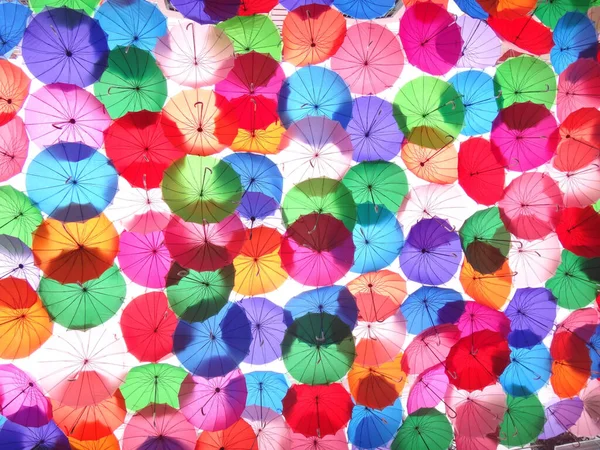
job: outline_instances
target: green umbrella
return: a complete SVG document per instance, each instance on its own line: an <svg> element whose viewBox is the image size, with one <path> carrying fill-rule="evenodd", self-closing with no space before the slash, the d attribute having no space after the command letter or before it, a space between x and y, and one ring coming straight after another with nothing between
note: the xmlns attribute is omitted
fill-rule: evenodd
<svg viewBox="0 0 600 450"><path fill-rule="evenodd" d="M288 372L293 378L302 383L314 385L336 382L345 376L351 367L356 356L354 339L351 331L347 324L337 317L326 313L309 313L296 319L287 329L281 344L283 360Z"/></svg>
<svg viewBox="0 0 600 450"><path fill-rule="evenodd" d="M67 7L76 10L83 10L87 14L92 16L100 0L29 0L28 5L35 13L38 13L47 7L52 8Z"/></svg>
<svg viewBox="0 0 600 450"><path fill-rule="evenodd" d="M353 167L347 172L342 181L352 194L354 200L356 204L371 203L383 206L390 211L397 212L404 198L407 194L409 190L408 182L403 169L394 163L383 161L366 161L360 163Z"/></svg>
<svg viewBox="0 0 600 450"><path fill-rule="evenodd" d="M501 440L501 444L510 447L518 447L526 445L536 439L543 429L545 421L544 408L537 396L533 395L522 397L515 397L507 394L507 409L500 427L499 435Z"/></svg>
<svg viewBox="0 0 600 450"><path fill-rule="evenodd" d="M342 221L347 228L352 231L356 221L356 206L351 191L341 182L333 179L325 178L314 178L303 181L289 190L284 199L282 206L282 214L285 225L288 226L293 223L301 216L313 213L324 214L329 214L337 219Z"/></svg>
<svg viewBox="0 0 600 450"><path fill-rule="evenodd" d="M40 281L38 292L44 305L52 320L69 329L80 330L86 330L98 326L113 317L122 305L126 295L126 283L118 267L114 265L99 277L81 284L77 283L62 284L50 278L42 277Z"/></svg>
<svg viewBox="0 0 600 450"><path fill-rule="evenodd" d="M430 76L421 76L407 83L400 88L394 100L394 116L400 128L410 142L429 148L443 148L452 142L458 135L463 127L465 111L460 95L449 82Z"/></svg>
<svg viewBox="0 0 600 450"><path fill-rule="evenodd" d="M531 102L545 105L547 108L551 108L554 103L556 95L556 76L551 66L540 59L532 56L523 55L515 58L510 58L498 66L494 79L494 85L498 104L500 108L505 108L517 102Z"/></svg>
<svg viewBox="0 0 600 450"><path fill-rule="evenodd" d="M592 205L595 211L600 212L600 200L599 200L594 204Z"/></svg>
<svg viewBox="0 0 600 450"><path fill-rule="evenodd" d="M585 14L590 6L590 0L538 0L535 10L535 16L543 23L547 26L553 29L556 25L559 19L569 12L573 12L578 11Z"/></svg>
<svg viewBox="0 0 600 450"><path fill-rule="evenodd" d="M162 184L163 199L174 213L186 221L200 223L213 223L221 221L234 212L239 203L242 196L242 187L239 175L235 171L227 162L210 157L189 155L175 161L164 173Z"/></svg>
<svg viewBox="0 0 600 450"><path fill-rule="evenodd" d="M120 388L120 390L125 400L127 409L134 411L138 411L151 404L166 404L176 409L179 409L179 393L180 387L187 374L185 369L167 364L158 363L160 364L148 364L135 367L130 370Z"/></svg>
<svg viewBox="0 0 600 450"><path fill-rule="evenodd" d="M267 15L237 16L220 23L216 26L224 31L233 43L235 52L239 54L244 54L253 51L271 55L275 60L280 61L282 53L282 40L278 29L271 19Z"/></svg>
<svg viewBox="0 0 600 450"><path fill-rule="evenodd" d="M110 116L114 119L118 118L129 112L144 110L160 112L167 98L167 86L165 77L151 54L135 46L129 47L117 47L109 53L108 66L98 82L94 84L94 92L96 96L104 105Z"/></svg>
<svg viewBox="0 0 600 450"><path fill-rule="evenodd" d="M421 408L409 415L404 421L391 445L391 450L446 450L450 447L453 437L452 427L446 416L434 408Z"/></svg>
<svg viewBox="0 0 600 450"><path fill-rule="evenodd" d="M585 307L595 300L598 290L598 286L600 282L600 258L594 258L590 259L578 256L567 250L562 250L561 261L554 275L545 284L546 288L550 289L557 300L557 304L562 307L573 310Z"/></svg>
<svg viewBox="0 0 600 450"><path fill-rule="evenodd" d="M232 265L210 272L199 272L189 269L183 269L175 264L176 269L171 269L170 274L176 271L183 276L174 282L171 276L167 278L167 286L166 293L170 307L180 318L188 322L199 322L217 314L227 302L234 285L235 272Z"/></svg>
<svg viewBox="0 0 600 450"><path fill-rule="evenodd" d="M31 248L32 242L32 234L42 222L43 218L40 211L31 201L26 195L10 186L0 186L0 234L5 234L18 238Z"/></svg>

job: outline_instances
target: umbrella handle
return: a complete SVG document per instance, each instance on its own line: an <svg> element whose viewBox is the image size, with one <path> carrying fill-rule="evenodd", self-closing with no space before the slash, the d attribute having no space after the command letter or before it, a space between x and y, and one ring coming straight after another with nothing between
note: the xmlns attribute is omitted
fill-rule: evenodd
<svg viewBox="0 0 600 450"><path fill-rule="evenodd" d="M448 371L447 369L447 373L451 376L450 377L455 380L457 379L457 373L454 371Z"/></svg>
<svg viewBox="0 0 600 450"><path fill-rule="evenodd" d="M58 125L53 123L52 126L57 129L62 130L62 127L58 126Z"/></svg>

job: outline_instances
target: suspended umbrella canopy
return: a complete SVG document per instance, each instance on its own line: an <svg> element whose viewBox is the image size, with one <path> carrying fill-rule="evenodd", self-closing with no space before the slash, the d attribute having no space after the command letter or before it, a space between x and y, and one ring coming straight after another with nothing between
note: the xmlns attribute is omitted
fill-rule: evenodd
<svg viewBox="0 0 600 450"><path fill-rule="evenodd" d="M467 15L462 15L456 21L457 25L459 26L463 43L461 51L461 56L457 63L457 67L486 69L495 65L501 54L501 40L490 26L479 19L471 17Z"/></svg>
<svg viewBox="0 0 600 450"><path fill-rule="evenodd" d="M561 245L556 235L552 233L543 239L531 241L513 241L509 254L509 263L511 267L516 273L514 280L515 287L523 288L529 286L542 285L551 277L555 274L556 269L560 263Z"/></svg>
<svg viewBox="0 0 600 450"><path fill-rule="evenodd" d="M491 273L482 273L478 271L466 260L464 260L459 276L459 280L466 294L482 305L487 306L496 310L500 310L507 300L510 294L512 286L512 280L515 274L511 269L506 261L502 265L499 269Z"/></svg>
<svg viewBox="0 0 600 450"><path fill-rule="evenodd" d="M12 277L26 280L36 291L40 280L40 271L35 265L32 250L19 239L12 236L0 234L0 278Z"/></svg>
<svg viewBox="0 0 600 450"><path fill-rule="evenodd" d="M324 116L338 121L345 129L352 117L352 100L349 89L345 81L335 72L319 66L308 66L300 69L285 80L280 91L278 101L278 112L282 123L287 129L294 123L307 116Z"/></svg>
<svg viewBox="0 0 600 450"><path fill-rule="evenodd" d="M22 69L16 65L11 64L7 59L0 59L0 126L4 125L14 118L23 105L28 95L31 81Z"/></svg>
<svg viewBox="0 0 600 450"><path fill-rule="evenodd" d="M307 437L299 433L293 433L291 436L291 450L305 450L308 448L313 448L323 450L346 450L348 447L348 441L345 430L342 429L333 435L328 435L321 438L315 437Z"/></svg>
<svg viewBox="0 0 600 450"><path fill-rule="evenodd" d="M556 333L553 337L550 349L552 360L552 367L550 380L553 391L559 398L571 398L578 394L586 385L591 377L591 369L592 361L590 355L590 350L581 336L576 333L587 331L583 327L575 331L568 331Z"/></svg>
<svg viewBox="0 0 600 450"><path fill-rule="evenodd" d="M576 420L575 425L569 430L577 436L588 437L594 437L598 431L598 427L596 419L598 415L597 402L599 392L598 388L599 384L599 380L593 380L581 391L579 398L575 397L571 400L580 400L581 404L570 405L571 409L570 417Z"/></svg>
<svg viewBox="0 0 600 450"><path fill-rule="evenodd" d="M536 7L536 0L520 0L516 1L500 0L477 0L482 9L492 17L496 17L504 19L511 19L511 20L526 16Z"/></svg>
<svg viewBox="0 0 600 450"><path fill-rule="evenodd" d="M125 47L119 46L112 50L108 57L108 66L97 83L94 84L94 95L101 101L112 118L116 119L123 116L127 113L145 110L158 113L162 108L167 97L167 86L165 77L157 65L155 60L149 52L135 47Z"/></svg>
<svg viewBox="0 0 600 450"><path fill-rule="evenodd" d="M190 19L201 24L212 24L232 18L237 14L242 2L241 0L175 0L172 4L185 18Z"/></svg>
<svg viewBox="0 0 600 450"><path fill-rule="evenodd" d="M533 395L524 397L515 397L509 394L507 397L507 409L501 424L499 433L500 441L503 445L510 446L522 446L527 444L536 439L543 429L545 420L544 412L544 408L537 396Z"/></svg>
<svg viewBox="0 0 600 450"><path fill-rule="evenodd" d="M450 184L456 182L458 175L457 171L458 161L457 150L453 144L451 136L447 136L444 142L434 139L429 147L410 142L410 140L404 142L401 156L404 163L410 172L419 178L430 183L443 184Z"/></svg>
<svg viewBox="0 0 600 450"><path fill-rule="evenodd" d="M255 192L264 194L272 198L277 202L281 201L283 186L283 178L278 166L267 157L253 154L233 154L223 158L239 175L245 195L251 192Z"/></svg>
<svg viewBox="0 0 600 450"><path fill-rule="evenodd" d="M241 417L252 426L256 437L255 440L255 446L266 446L274 449L281 450L289 448L291 440L292 433L289 426L283 416L268 408L256 406L248 406Z"/></svg>
<svg viewBox="0 0 600 450"><path fill-rule="evenodd" d="M248 393L246 406L254 405L269 408L280 413L283 409L282 401L288 390L288 383L284 374L275 372L259 371L246 373L246 381Z"/></svg>
<svg viewBox="0 0 600 450"><path fill-rule="evenodd" d="M288 10L291 11L301 6L304 6L309 4L330 5L333 3L333 0L283 0L279 2L283 6Z"/></svg>
<svg viewBox="0 0 600 450"><path fill-rule="evenodd" d="M244 419L239 419L230 426L223 430L211 432L212 431L202 431L198 438L196 445L196 450L218 450L224 448L234 450L252 450L256 445L257 438L251 426Z"/></svg>
<svg viewBox="0 0 600 450"><path fill-rule="evenodd" d="M505 315L510 321L510 325L511 333L509 337L509 341L512 347L530 347L539 343L549 334L554 324L557 313L556 299L548 289L540 288L521 288L516 290L514 295L505 311Z"/></svg>
<svg viewBox="0 0 600 450"><path fill-rule="evenodd" d="M70 450L69 441L61 429L52 421L45 425L40 427L26 427L6 420L0 429L0 446L17 450L23 450L36 448L41 449L66 450Z"/></svg>
<svg viewBox="0 0 600 450"><path fill-rule="evenodd" d="M575 160L570 163L565 161L559 161L555 158L552 162L551 175L558 183L563 193L563 198L565 207L570 208L584 208L594 203L600 199L600 164L593 162L582 168L577 170L570 170L569 165L578 166L586 156L580 155L581 156L573 155ZM558 171L556 167L556 163L566 165L566 170L562 171Z"/></svg>
<svg viewBox="0 0 600 450"><path fill-rule="evenodd" d="M27 427L37 427L45 425L52 419L52 406L49 399L45 397L43 391L28 374L13 364L2 364L0 367L0 380L2 383L0 390L0 407L2 408L3 416L12 422Z"/></svg>
<svg viewBox="0 0 600 450"><path fill-rule="evenodd" d="M270 13L278 4L278 0L240 0L240 5L238 11L238 15L246 16L251 15L262 13Z"/></svg>
<svg viewBox="0 0 600 450"><path fill-rule="evenodd" d="M401 352L403 344L407 334L406 327L406 320L399 309L394 314L384 318L380 318L376 316L367 320L360 320L353 331L356 341L356 363L363 365L380 365L386 362L394 360Z"/></svg>
<svg viewBox="0 0 600 450"><path fill-rule="evenodd" d="M600 225L600 216L591 205L584 208L567 208L563 210L556 231L559 239L564 248L579 256L590 258L600 257L600 243L596 231Z"/></svg>
<svg viewBox="0 0 600 450"><path fill-rule="evenodd" d="M547 347L543 344L538 344L530 348L517 348L511 347L510 362L500 377L499 380L506 392L511 395L522 397L530 395L535 393L548 383L551 374L552 360Z"/></svg>
<svg viewBox="0 0 600 450"><path fill-rule="evenodd" d="M233 43L234 50L236 54L244 54L253 51L270 55L277 61L281 61L282 51L282 41L279 31L274 23L267 15L260 15L242 16L236 16L219 23L217 27L224 31Z"/></svg>
<svg viewBox="0 0 600 450"><path fill-rule="evenodd" d="M431 76L422 76L410 81L400 88L394 100L394 115L399 126L410 143L426 147L439 149L451 143L459 134L464 124L464 107L461 100L461 96L450 83Z"/></svg>
<svg viewBox="0 0 600 450"><path fill-rule="evenodd" d="M147 364L134 367L130 370L120 388L128 410L138 411L152 404L157 405L165 404L175 408L179 408L179 401L178 396L181 385L187 373L184 369L167 364Z"/></svg>
<svg viewBox="0 0 600 450"><path fill-rule="evenodd" d="M25 125L20 117L16 116L5 124L0 126L0 180L5 182L21 172L26 161L28 153L29 141Z"/></svg>
<svg viewBox="0 0 600 450"><path fill-rule="evenodd" d="M15 237L21 240L26 245L31 246L32 242L32 234L43 221L42 214L26 195L11 186L0 186L0 233Z"/></svg>
<svg viewBox="0 0 600 450"><path fill-rule="evenodd" d="M29 6L36 14L42 11L46 8L52 8L52 9L64 7L74 10L80 10L89 15L93 14L99 2L95 0L33 0Z"/></svg>
<svg viewBox="0 0 600 450"><path fill-rule="evenodd" d="M445 364L445 361L451 349L460 339L460 331L454 324L443 324L438 326L434 326L426 329L415 337L408 346L405 351L401 361L401 366L403 371L408 374L419 374L432 367L440 363Z"/></svg>
<svg viewBox="0 0 600 450"><path fill-rule="evenodd" d="M529 16L510 19L495 17L488 17L487 22L497 35L504 40L529 53L536 55L546 55L551 51L553 44L551 29ZM539 2L537 8L543 3Z"/></svg>
<svg viewBox="0 0 600 450"><path fill-rule="evenodd" d="M348 289L343 286L335 285L322 287L305 291L290 299L285 306L286 311L290 313L293 319L297 319L309 313L326 313L337 317L353 329L356 324L358 312L354 297Z"/></svg>
<svg viewBox="0 0 600 450"><path fill-rule="evenodd" d="M109 435L96 440L79 440L73 437L69 437L69 443L72 450L120 450L120 446L119 441L114 434L109 434Z"/></svg>
<svg viewBox="0 0 600 450"><path fill-rule="evenodd" d="M596 58L598 44L596 29L593 22L584 13L578 12L569 12L559 19L553 32L553 36L554 46L550 52L551 61L556 73L559 74L567 68L571 63L583 58Z"/></svg>
<svg viewBox="0 0 600 450"><path fill-rule="evenodd" d="M458 182L468 196L478 203L484 205L492 205L498 202L502 197L504 192L505 176L505 167L497 158L492 149L492 145L488 140L478 137L472 137L461 144L458 156Z"/></svg>
<svg viewBox="0 0 600 450"><path fill-rule="evenodd" d="M400 364L402 356L401 353L392 360L378 365L362 365L355 362L350 370L348 374L348 383L350 392L356 403L370 408L381 409L393 405L402 393L407 381L407 376L401 369Z"/></svg>
<svg viewBox="0 0 600 450"><path fill-rule="evenodd" d="M574 254L567 250L563 250L561 257L561 262L557 269L555 274L546 282L546 286L552 293L556 299L558 305L571 310L583 308L594 301L596 294L596 287L600 279L600 258L596 258L588 259Z"/></svg>
<svg viewBox="0 0 600 450"><path fill-rule="evenodd" d="M588 58L578 60L571 64L560 74L558 79L557 108L557 117L562 122L568 115L577 110L583 108L598 108L600 105L600 82L598 81L600 76L600 64L593 59Z"/></svg>
<svg viewBox="0 0 600 450"><path fill-rule="evenodd" d="M238 134L230 147L234 152L249 152L267 155L272 155L278 153L279 149L279 144L285 129L278 121L269 124L265 129L257 129L253 131L242 129L238 129Z"/></svg>
<svg viewBox="0 0 600 450"><path fill-rule="evenodd" d="M408 397L407 404L407 411L409 415L422 408L434 408L443 400L448 389L448 377L445 372L444 366L441 363L427 369L418 375L411 387Z"/></svg>
<svg viewBox="0 0 600 450"><path fill-rule="evenodd" d="M416 450L444 450L450 446L453 438L453 431L452 426L444 414L432 408L421 408L407 416L391 444L391 450L400 450L406 448L410 448Z"/></svg>
<svg viewBox="0 0 600 450"><path fill-rule="evenodd" d="M568 431L578 420L581 416L584 405L582 400L577 397L573 397L575 398L556 401L545 407L546 420L543 431L538 438L542 439L550 439Z"/></svg>
<svg viewBox="0 0 600 450"><path fill-rule="evenodd" d="M492 124L498 113L498 108L494 91L494 86L492 77L480 70L467 70L469 71L460 72L449 79L455 90L460 94L465 111L464 126L460 133L466 136L480 135L489 132L492 128Z"/></svg>
<svg viewBox="0 0 600 450"><path fill-rule="evenodd" d="M491 330L505 336L509 335L511 323L504 313L498 311L475 302L465 301L463 313L455 322L460 331L462 337L468 336L475 332L485 330Z"/></svg>
<svg viewBox="0 0 600 450"><path fill-rule="evenodd" d="M561 1L549 3L539 2L537 4L534 13L539 20L547 26L553 29L556 27L560 19L570 12L580 12L585 14L593 3L588 0L561 0Z"/></svg>
<svg viewBox="0 0 600 450"><path fill-rule="evenodd" d="M422 286L414 292L409 295L400 308L408 324L407 329L409 333L416 335L428 328L445 323L456 323L465 310L462 299L462 295L458 292L452 289L430 286Z"/></svg>
<svg viewBox="0 0 600 450"><path fill-rule="evenodd" d="M0 55L8 56L21 41L23 37L31 11L28 7L17 2L5 2L0 7Z"/></svg>
<svg viewBox="0 0 600 450"><path fill-rule="evenodd" d="M250 297L239 301L251 325L252 333L252 342L249 353L245 360L247 363L260 365L275 361L281 357L281 345L287 326L287 319L288 317L283 308L262 297Z"/></svg>

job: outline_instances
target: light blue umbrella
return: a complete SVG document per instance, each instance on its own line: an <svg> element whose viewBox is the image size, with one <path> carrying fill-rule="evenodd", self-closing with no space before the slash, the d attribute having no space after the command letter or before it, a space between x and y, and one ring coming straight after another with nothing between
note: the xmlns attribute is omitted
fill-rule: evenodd
<svg viewBox="0 0 600 450"><path fill-rule="evenodd" d="M288 301L284 308L292 315L294 320L309 313L324 313L334 315L347 324L350 328L354 328L356 324L358 315L358 309L354 297L345 286L327 286L306 291L299 294Z"/></svg>
<svg viewBox="0 0 600 450"><path fill-rule="evenodd" d="M280 373L267 371L257 371L246 374L247 395L246 406L254 405L271 409L279 413L283 411L282 401L288 390L288 384L284 375Z"/></svg>
<svg viewBox="0 0 600 450"><path fill-rule="evenodd" d="M244 193L254 192L263 194L272 198L279 203L282 197L283 183L283 178L277 165L266 156L248 153L235 153L222 159L230 164L233 169L238 173L242 185L242 189Z"/></svg>
<svg viewBox="0 0 600 450"><path fill-rule="evenodd" d="M460 72L453 76L448 81L461 96L465 112L463 129L461 130L461 134L467 136L481 135L490 132L492 127L492 123L498 114L498 108L495 96L493 78L484 72L479 70L467 70L469 71Z"/></svg>
<svg viewBox="0 0 600 450"><path fill-rule="evenodd" d="M352 18L359 19L367 19L369 20L379 18L386 15L396 4L395 0L334 0L333 5L344 14Z"/></svg>
<svg viewBox="0 0 600 450"><path fill-rule="evenodd" d="M563 71L572 63L581 58L591 58L595 59L597 50L597 35L594 24L586 15L579 12L568 12L558 20L557 24L553 32L553 37L554 45L550 53L551 61L553 68L558 75Z"/></svg>
<svg viewBox="0 0 600 450"><path fill-rule="evenodd" d="M23 37L31 11L29 8L15 1L11 2L0 2L0 55L8 55L19 43Z"/></svg>
<svg viewBox="0 0 600 450"><path fill-rule="evenodd" d="M471 17L478 19L485 20L487 19L489 15L480 5L476 0L455 0L456 5L465 13Z"/></svg>
<svg viewBox="0 0 600 450"><path fill-rule="evenodd" d="M348 426L348 441L354 445L363 449L373 449L382 446L393 438L401 424L403 411L400 399L397 399L394 404L381 410L370 408L360 405L354 406L351 419Z"/></svg>
<svg viewBox="0 0 600 450"><path fill-rule="evenodd" d="M407 322L407 331L412 334L416 335L428 328L445 323L452 323L459 319L464 310L463 298L460 293L452 289L429 286L423 286L408 296L401 306L401 311Z"/></svg>
<svg viewBox="0 0 600 450"><path fill-rule="evenodd" d="M502 374L499 380L505 392L513 396L524 397L535 393L541 389L548 381L551 375L552 363L552 359L548 348L543 344L538 344L530 348L520 348L510 347L511 351L511 361Z"/></svg>

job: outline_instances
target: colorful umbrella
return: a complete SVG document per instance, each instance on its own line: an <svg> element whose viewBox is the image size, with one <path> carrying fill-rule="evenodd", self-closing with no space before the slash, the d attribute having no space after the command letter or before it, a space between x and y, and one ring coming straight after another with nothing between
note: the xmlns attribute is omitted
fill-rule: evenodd
<svg viewBox="0 0 600 450"><path fill-rule="evenodd" d="M467 15L463 15L456 20L456 24L460 27L461 37L463 42L461 52L461 56L457 63L457 67L470 68L478 68L482 69L494 66L499 58L501 53L501 41L491 27L481 20L471 17Z"/></svg>
<svg viewBox="0 0 600 450"><path fill-rule="evenodd" d="M547 384L551 374L552 360L547 347L541 343L530 348L517 348L511 347L510 359L510 363L501 375L499 380L506 392L511 395L522 397L534 394Z"/></svg>
<svg viewBox="0 0 600 450"><path fill-rule="evenodd" d="M256 406L269 408L275 411L281 412L283 408L282 401L288 390L288 383L284 374L273 372L258 371L246 373L246 382L248 394L246 402L246 406L256 405Z"/></svg>
<svg viewBox="0 0 600 450"><path fill-rule="evenodd" d="M563 433L567 432L577 421L581 415L583 410L583 403L581 399L575 396L574 398L557 401L549 405L545 408L546 420L543 431L538 438L543 439L549 439Z"/></svg>
<svg viewBox="0 0 600 450"><path fill-rule="evenodd" d="M167 364L148 364L134 367L130 370L120 388L126 403L128 410L138 411L152 404L156 405L166 404L179 409L179 402L178 397L179 389L187 373L184 369Z"/></svg>
<svg viewBox="0 0 600 450"><path fill-rule="evenodd" d="M389 270L378 270L380 271L363 274L348 283L347 288L356 298L356 304L359 308L359 319L369 321L379 321L384 320L393 315L397 312L398 308L405 299L407 294L405 279L397 273Z"/></svg>
<svg viewBox="0 0 600 450"><path fill-rule="evenodd" d="M502 444L509 446L519 446L526 445L537 437L541 432L545 423L544 409L537 396L533 395L524 397L515 397L511 395L507 395L507 408L500 426L499 436Z"/></svg>
<svg viewBox="0 0 600 450"><path fill-rule="evenodd" d="M22 69L17 66L12 64L7 59L0 59L0 126L4 125L14 118L23 105L25 100L29 93L29 89L31 81Z"/></svg>
<svg viewBox="0 0 600 450"><path fill-rule="evenodd" d="M349 389L356 403L363 405L369 408L382 409L387 407L393 405L404 388L407 381L407 375L400 369L401 353L391 361L385 362L379 365L362 365L355 362L348 374L348 381Z"/></svg>
<svg viewBox="0 0 600 450"><path fill-rule="evenodd" d="M496 383L488 386L480 390L471 391L452 388L448 389L445 398L446 413L450 417L455 429L456 435L471 436L483 436L495 434L504 414L506 411L506 395L502 388L502 386Z"/></svg>
<svg viewBox="0 0 600 450"><path fill-rule="evenodd" d="M449 385L448 377L442 364L437 364L427 369L418 375L411 387L407 402L407 411L409 415L422 408L435 408L441 402L445 402L444 397ZM452 415L457 416L449 408L448 410Z"/></svg>
<svg viewBox="0 0 600 450"><path fill-rule="evenodd" d="M268 16L259 14L248 16L237 16L219 23L217 27L225 32L232 42L236 54L244 54L253 51L270 55L277 61L281 61L282 43L279 31L274 23ZM234 1L239 5L239 0Z"/></svg>
<svg viewBox="0 0 600 450"><path fill-rule="evenodd" d="M445 184L450 184L456 182L458 175L457 171L458 159L457 150L452 144L451 136L447 135L445 142L438 141L434 139L430 144L433 148L406 141L403 146L401 155L404 163L407 167L409 171L419 178L430 183Z"/></svg>
<svg viewBox="0 0 600 450"><path fill-rule="evenodd" d="M533 10L536 5L536 0L530 0L509 1L505 0L479 0L478 2L482 9L486 11L490 16L507 19L513 19L525 16Z"/></svg>
<svg viewBox="0 0 600 450"><path fill-rule="evenodd" d="M326 313L337 317L353 329L356 324L358 312L354 297L347 287L336 285L307 290L292 298L286 303L285 308L292 316L293 319L297 319L309 313Z"/></svg>
<svg viewBox="0 0 600 450"><path fill-rule="evenodd" d="M211 24L234 17L237 13L240 6L240 0L174 0L172 5L185 17L201 24Z"/></svg>
<svg viewBox="0 0 600 450"><path fill-rule="evenodd" d="M493 309L475 302L467 301L464 304L464 311L455 323L461 332L461 337L468 336L475 332L485 330L490 330L498 333L504 336L508 336L510 331L510 322L505 314Z"/></svg>
<svg viewBox="0 0 600 450"><path fill-rule="evenodd" d="M282 450L289 449L291 444L291 431L289 426L281 415L268 408L256 406L251 406L246 408L242 416L252 427L256 436L255 441L255 446L257 445L261 448L276 450Z"/></svg>
<svg viewBox="0 0 600 450"><path fill-rule="evenodd" d="M352 417L348 425L348 440L354 445L364 448L375 448L383 445L391 440L402 422L402 406L398 398L393 405L382 409L373 409L365 406L355 405L352 411Z"/></svg>
<svg viewBox="0 0 600 450"><path fill-rule="evenodd" d="M30 6L34 12L38 13L43 10L47 7L52 8L57 8L65 6L71 9L76 10L81 10L90 16L94 12L99 2L95 0L33 0Z"/></svg>
<svg viewBox="0 0 600 450"><path fill-rule="evenodd" d="M284 309L265 298L259 297L252 297L250 298L241 300L239 303L242 307L251 325L252 341L248 355L245 360L247 363L260 365L273 361L281 357L281 344L287 327Z"/></svg>
<svg viewBox="0 0 600 450"><path fill-rule="evenodd" d="M595 231L600 227L600 216L591 205L584 208L567 208L563 210L556 231L559 239L563 247L568 250L577 255L589 258L600 257L600 242Z"/></svg>
<svg viewBox="0 0 600 450"><path fill-rule="evenodd" d="M65 450L70 450L69 440L56 424L54 421L40 427L27 427L8 421L0 427L0 446L17 450L26 450L35 448L40 449Z"/></svg>
<svg viewBox="0 0 600 450"><path fill-rule="evenodd" d="M14 2L5 2L0 7L0 55L8 56L21 41L24 34L31 11L27 6Z"/></svg>
<svg viewBox="0 0 600 450"><path fill-rule="evenodd" d="M587 12L592 3L587 0L566 0L564 1L559 1L552 4L543 4L541 3L536 5L535 14L543 23L552 28L556 27L559 20L562 17L567 13L574 11Z"/></svg>
<svg viewBox="0 0 600 450"><path fill-rule="evenodd" d="M594 436L597 434L599 428L597 424L598 410L597 406L598 390L599 385L598 380L592 380L580 394L580 398L582 403L582 410L579 417L576 420L575 425L571 427L572 432L576 433L577 436L589 437Z"/></svg>
<svg viewBox="0 0 600 450"><path fill-rule="evenodd" d="M3 416L13 423L27 427L37 427L45 425L49 422L52 416L52 406L48 398L45 397L42 390L28 374L12 364L2 364L0 367L0 379L1 383L0 392L0 406Z"/></svg>
<svg viewBox="0 0 600 450"><path fill-rule="evenodd" d="M595 58L597 51L597 33L594 24L586 15L579 12L567 12L564 16L559 19L553 32L553 36L554 46L550 52L551 61L556 73L559 74L567 68L572 63L579 59L588 58Z"/></svg>
<svg viewBox="0 0 600 450"><path fill-rule="evenodd" d="M459 280L466 294L482 305L487 306L493 309L500 310L510 295L514 273L509 266L507 262L504 262L501 267L491 273L484 273L480 272L475 268L465 259L460 272Z"/></svg>
<svg viewBox="0 0 600 450"><path fill-rule="evenodd" d="M548 289L540 288L523 288L517 289L505 311L505 315L510 321L511 334L508 339L513 347L530 347L539 343L548 335L554 325L557 313L556 300L552 294Z"/></svg>
<svg viewBox="0 0 600 450"><path fill-rule="evenodd" d="M25 194L10 186L0 186L0 233L18 238L27 245L31 246L32 240L32 234L43 221L41 213L38 209Z"/></svg>
<svg viewBox="0 0 600 450"><path fill-rule="evenodd" d="M575 160L570 162L564 161L558 161L558 164L564 164L565 171L556 171L557 159L554 160L552 168L550 172L557 182L563 193L563 199L566 207L576 207L583 208L596 202L600 197L600 179L598 176L600 173L600 164L593 162L578 170L570 170L572 166L578 166L583 158L583 154ZM565 156L563 151L562 156Z"/></svg>
<svg viewBox="0 0 600 450"><path fill-rule="evenodd" d="M21 118L17 116L4 125L0 126L0 180L5 182L21 172L27 158L29 145L29 141L24 124Z"/></svg>
<svg viewBox="0 0 600 450"><path fill-rule="evenodd" d="M488 25L493 29L498 36L522 50L535 55L547 55L553 47L552 32L548 27L532 18L532 15L521 17L517 17L513 19L494 17L489 17L487 20Z"/></svg>
<svg viewBox="0 0 600 450"><path fill-rule="evenodd" d="M428 328L447 323L456 323L464 310L461 294L455 290L431 286L423 286L418 289L409 295L400 308L408 324L407 329L409 333L416 335Z"/></svg>
<svg viewBox="0 0 600 450"><path fill-rule="evenodd" d="M571 64L559 75L557 92L557 116L560 121L564 120L571 113L581 108L597 108L600 104L599 98L600 94L600 84L597 79L600 74L600 65L594 60L590 58L586 58L575 61Z"/></svg>
<svg viewBox="0 0 600 450"><path fill-rule="evenodd" d="M348 447L348 440L344 429L342 429L333 435L328 435L321 438L315 437L307 437L299 433L293 433L291 439L291 450L308 450L312 449L327 450L346 450Z"/></svg>
<svg viewBox="0 0 600 450"><path fill-rule="evenodd" d="M391 450L400 450L406 448L410 448L416 450L444 450L450 446L453 436L453 432L452 427L445 415L432 408L422 408L407 416L395 437L391 445Z"/></svg>
<svg viewBox="0 0 600 450"><path fill-rule="evenodd" d="M37 290L40 279L40 271L35 265L33 255L30 248L25 245L20 239L7 235L0 235L0 278L12 277L26 280L32 288Z"/></svg>
<svg viewBox="0 0 600 450"><path fill-rule="evenodd" d="M600 279L600 258L589 259L582 257L576 255L567 250L563 250L561 256L561 262L554 275L546 282L546 286L552 293L556 299L558 305L571 310L582 308L590 304L595 299L595 287Z"/></svg>
<svg viewBox="0 0 600 450"><path fill-rule="evenodd" d="M541 285L553 276L560 263L561 245L556 235L552 233L543 239L531 241L521 241L513 240L509 253L509 264L516 274L513 278L514 285L519 288L531 286Z"/></svg>
<svg viewBox="0 0 600 450"><path fill-rule="evenodd" d="M445 366L446 359L452 348L460 339L460 331L454 324L442 324L442 325L431 327L425 330L415 337L405 350L401 363L402 370L408 374L419 374L432 367L440 363Z"/></svg>
<svg viewBox="0 0 600 450"><path fill-rule="evenodd" d="M460 151L458 155L458 182L468 196L478 203L484 205L492 205L499 201L502 197L504 192L505 178L504 166L497 159L492 149L491 143L483 138L479 137L473 137L462 143L461 142Z"/></svg>
<svg viewBox="0 0 600 450"><path fill-rule="evenodd" d="M196 450L218 450L224 448L234 450L251 450L256 447L257 438L251 426L242 419L240 419L224 430L211 432L212 431L202 431L196 444Z"/></svg>
<svg viewBox="0 0 600 450"><path fill-rule="evenodd" d="M359 320L353 332L356 340L356 363L363 365L380 365L386 362L393 360L400 354L407 334L406 327L406 320L399 309L393 315L384 318L370 317L365 320Z"/></svg>

